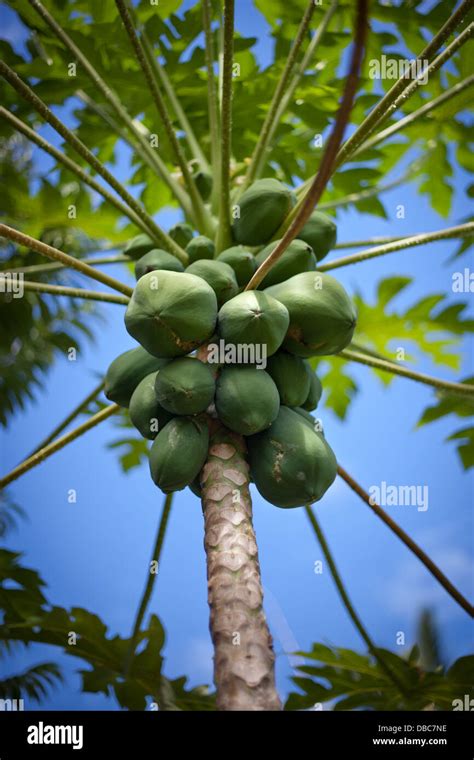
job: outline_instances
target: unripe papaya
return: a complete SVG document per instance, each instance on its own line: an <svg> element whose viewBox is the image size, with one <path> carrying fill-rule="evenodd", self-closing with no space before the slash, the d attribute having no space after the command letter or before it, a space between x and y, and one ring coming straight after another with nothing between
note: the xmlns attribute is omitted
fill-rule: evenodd
<svg viewBox="0 0 474 760"><path fill-rule="evenodd" d="M316 420L314 418L310 413L310 412L301 407L293 407L292 410L293 411L300 415L303 420L311 427L311 429L315 430L315 424Z"/></svg>
<svg viewBox="0 0 474 760"><path fill-rule="evenodd" d="M310 379L304 363L302 359L298 357L283 351L279 351L268 359L267 370L277 386L280 397L281 404L293 407L301 406L305 401L308 395L310 386Z"/></svg>
<svg viewBox="0 0 474 760"><path fill-rule="evenodd" d="M290 316L290 326L282 346L288 351L302 357L331 355L339 352L349 344L352 338L356 323L356 313L348 295L340 283L329 275L315 271L296 275L285 282L267 288L264 292L282 302L288 309Z"/></svg>
<svg viewBox="0 0 474 760"><path fill-rule="evenodd" d="M138 346L119 355L110 365L107 370L104 381L104 391L107 398L111 401L123 407L128 408L133 392L143 378L166 364L168 360L158 358L148 352L142 347Z"/></svg>
<svg viewBox="0 0 474 760"><path fill-rule="evenodd" d="M176 224L169 230L168 235L180 246L185 249L187 245L193 237L193 229L188 223L182 222Z"/></svg>
<svg viewBox="0 0 474 760"><path fill-rule="evenodd" d="M217 317L217 301L214 291L204 280L191 274L158 270L145 275L137 282L125 314L125 323L127 331L152 355L162 357L173 357L188 354L211 337L214 331Z"/></svg>
<svg viewBox="0 0 474 760"><path fill-rule="evenodd" d="M251 436L269 427L278 414L280 400L277 388L272 379L266 371L246 366L225 367L217 379L215 406L219 418L228 429L243 435Z"/></svg>
<svg viewBox="0 0 474 760"><path fill-rule="evenodd" d="M135 260L139 259L148 252L156 247L156 245L149 235L142 233L131 239L126 245L124 249L124 254Z"/></svg>
<svg viewBox="0 0 474 760"><path fill-rule="evenodd" d="M233 235L236 242L240 244L255 246L267 243L278 229L296 201L294 194L284 185L276 179L262 179L256 181L243 193L238 202L239 216L232 225Z"/></svg>
<svg viewBox="0 0 474 760"><path fill-rule="evenodd" d="M182 357L172 361L163 368L164 372L158 372L156 376L155 391L158 402L168 411L177 415L194 415L205 411L214 399L215 389L215 382L213 374L209 366L198 360L190 357Z"/></svg>
<svg viewBox="0 0 474 760"><path fill-rule="evenodd" d="M189 242L186 247L186 251L188 255L190 264L201 259L213 259L215 254L215 245L213 241L204 235L198 235Z"/></svg>
<svg viewBox="0 0 474 760"><path fill-rule="evenodd" d="M207 424L197 418L175 417L159 432L150 450L149 460L151 477L156 485L165 493L181 490L192 483L199 474L206 461L209 443L209 434Z"/></svg>
<svg viewBox="0 0 474 760"><path fill-rule="evenodd" d="M244 291L227 302L220 310L218 316L218 332L227 344L239 345L248 344L258 344L265 347L267 357L273 354L280 346L286 334L289 324L289 315L287 309L278 301L265 293L258 291Z"/></svg>
<svg viewBox="0 0 474 760"><path fill-rule="evenodd" d="M187 273L197 276L205 280L215 293L219 307L238 293L238 286L233 269L227 264L214 260L202 260L193 262L186 270Z"/></svg>
<svg viewBox="0 0 474 760"><path fill-rule="evenodd" d="M199 193L204 201L205 201L210 197L212 189L213 182L212 175L202 170L199 170L193 174L193 178Z"/></svg>
<svg viewBox="0 0 474 760"><path fill-rule="evenodd" d="M159 269L164 270L180 272L184 272L184 268L180 261L175 257L167 252L159 249L152 249L138 260L135 265L135 275L137 280L145 274Z"/></svg>
<svg viewBox="0 0 474 760"><path fill-rule="evenodd" d="M317 376L309 363L305 361L304 363L310 379L310 385L308 394L305 402L301 405L303 409L309 412L315 410L317 407L321 398L322 392L322 385L318 376Z"/></svg>
<svg viewBox="0 0 474 760"><path fill-rule="evenodd" d="M161 429L172 419L173 415L162 407L158 401L155 390L155 383L158 372L153 372L146 376L138 385L135 389L130 399L129 412L131 421L144 438L153 440Z"/></svg>
<svg viewBox="0 0 474 760"><path fill-rule="evenodd" d="M335 222L331 218L319 211L314 211L307 222L299 232L298 237L306 242L311 246L318 261L321 261L336 244L337 240L337 228Z"/></svg>
<svg viewBox="0 0 474 760"><path fill-rule="evenodd" d="M307 505L319 500L334 481L337 473L337 463L334 454L322 435L312 430L307 420L288 407L281 406L277 417L269 429L249 438L247 442L251 472L258 490L265 500L276 506L284 508L290 508Z"/></svg>
<svg viewBox="0 0 474 760"><path fill-rule="evenodd" d="M189 484L189 488L194 495L198 498L201 499L202 495L202 491L200 483L200 479L199 475Z"/></svg>
<svg viewBox="0 0 474 760"><path fill-rule="evenodd" d="M217 258L218 261L221 261L231 266L234 271L239 286L244 287L249 281L256 270L256 263L254 255L247 250L244 246L234 246L222 252Z"/></svg>
<svg viewBox="0 0 474 760"><path fill-rule="evenodd" d="M316 258L311 247L305 242L299 239L295 239L290 244L278 261L274 265L258 287L265 288L282 282L299 273L314 270L316 267ZM276 240L268 245L255 256L256 262L258 268L276 247L280 241Z"/></svg>

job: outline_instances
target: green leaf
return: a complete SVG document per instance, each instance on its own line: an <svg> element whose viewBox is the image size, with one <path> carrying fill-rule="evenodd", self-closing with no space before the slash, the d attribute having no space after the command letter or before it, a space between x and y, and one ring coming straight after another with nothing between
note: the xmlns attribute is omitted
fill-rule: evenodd
<svg viewBox="0 0 474 760"><path fill-rule="evenodd" d="M465 469L468 469L474 466L474 427L469 427L460 430L450 435L447 440L461 440L462 442L457 448L458 453Z"/></svg>

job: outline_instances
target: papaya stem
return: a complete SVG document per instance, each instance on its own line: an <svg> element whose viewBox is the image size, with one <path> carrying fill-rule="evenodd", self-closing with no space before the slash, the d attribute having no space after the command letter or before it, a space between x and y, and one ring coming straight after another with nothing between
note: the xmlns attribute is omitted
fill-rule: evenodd
<svg viewBox="0 0 474 760"><path fill-rule="evenodd" d="M90 277L127 296L131 296L134 290L128 286L90 266L82 261L71 256L47 244L6 225L0 223L0 237L4 237L16 243L27 247L49 258L62 263Z"/></svg>
<svg viewBox="0 0 474 760"><path fill-rule="evenodd" d="M389 243L404 239L404 237L412 237L412 235L406 236L379 236L362 240L354 241L347 241L339 242L334 246L334 250L339 249L357 248L367 246L377 245L382 244Z"/></svg>
<svg viewBox="0 0 474 760"><path fill-rule="evenodd" d="M281 121L282 117L288 106L315 53L320 42L323 37L338 6L339 0L333 0L321 22L312 38L304 57L300 64L295 67L296 71L289 86L286 89L278 106L268 137L268 147L270 145L276 130ZM256 179L260 176L263 168L261 161L255 177Z"/></svg>
<svg viewBox="0 0 474 760"><path fill-rule="evenodd" d="M173 85L164 68L159 61L154 52L153 47L145 30L143 28L141 36L144 48L148 58L168 97L176 117L179 122L184 133L184 137L187 141L192 155L203 169L209 171L210 167L207 159L200 146L193 129L183 109L175 92Z"/></svg>
<svg viewBox="0 0 474 760"><path fill-rule="evenodd" d="M5 487L42 462L53 454L60 450L89 430L120 410L119 405L113 404L106 407L91 417L86 421L63 436L55 440L29 457L12 470L9 474L0 479L0 490Z"/></svg>
<svg viewBox="0 0 474 760"><path fill-rule="evenodd" d="M66 127L34 92L4 61L0 61L0 73L19 94L27 101L32 104L35 109L76 151L83 158L94 168L142 220L148 228L149 234L167 250L184 263L187 263L187 255L154 221L147 213L143 206L133 198L124 187L102 163L73 132Z"/></svg>
<svg viewBox="0 0 474 760"><path fill-rule="evenodd" d="M474 608L454 586L439 568L412 538L376 503L362 487L362 486L349 475L345 469L338 465L338 474L346 483L370 508L390 529L424 565L453 599L472 617L474 617Z"/></svg>
<svg viewBox="0 0 474 760"><path fill-rule="evenodd" d="M121 138L142 161L155 171L153 163L150 164L149 158L141 143L136 139L135 134L122 127L109 112L106 108L103 107L95 101L86 93L80 89L74 94L87 106L87 108L100 117L113 131L117 136ZM143 123L136 119L131 119L131 123L135 131L143 137L150 139L151 133ZM155 158L161 161L158 155ZM179 185L176 185L180 188L180 192L183 192Z"/></svg>
<svg viewBox="0 0 474 760"><path fill-rule="evenodd" d="M380 650L376 647L355 610L346 590L325 537L313 511L310 506L306 506L305 510L311 525L317 537L335 584L344 606L355 627L366 644L369 651L377 662L385 674L394 684L403 696L407 696L406 689L398 678L387 664L381 655Z"/></svg>
<svg viewBox="0 0 474 760"><path fill-rule="evenodd" d="M31 249L50 259L61 262L72 269L74 269L109 287L127 296L132 296L133 289L112 277L92 267L80 260L68 255L50 245L34 238L10 227L5 224L0 224L0 236Z"/></svg>
<svg viewBox="0 0 474 760"><path fill-rule="evenodd" d="M216 255L231 244L230 205L230 168L232 125L232 76L234 21L234 10L235 0L224 0L223 47L222 83L221 100L221 127L220 134L221 150L220 159L219 220L216 241Z"/></svg>
<svg viewBox="0 0 474 760"><path fill-rule="evenodd" d="M64 419L64 420L57 425L46 438L42 440L40 444L38 444L28 457L29 458L52 442L78 415L86 411L90 403L95 400L104 387L104 381L102 380Z"/></svg>
<svg viewBox="0 0 474 760"><path fill-rule="evenodd" d="M342 359L357 362L376 369L411 379L442 391L450 392L456 395L474 397L474 385L470 385L465 383L442 380L438 378L406 368L389 360L377 358L366 354L358 353L348 349L344 350L334 355Z"/></svg>
<svg viewBox="0 0 474 760"><path fill-rule="evenodd" d="M342 147L337 158L336 167L338 167L349 158L374 130L384 120L416 90L422 82L417 78L406 88L406 79L402 75L372 110ZM430 42L412 62L412 70L415 71L418 63L425 67L426 61L431 62L435 54L463 20L473 6L473 0L464 0L456 11L452 14ZM441 65L452 56L455 51L460 47L472 33L468 26L445 50L443 54L434 60L442 59L437 65L435 69L428 68L428 75ZM398 106L393 105L398 101Z"/></svg>
<svg viewBox="0 0 474 760"><path fill-rule="evenodd" d="M211 203L214 211L218 209L219 185L220 170L219 163L219 115L218 104L216 94L214 70L214 49L211 24L211 15L212 11L210 0L202 0L202 10L203 24L205 36L205 56L207 76L207 88L208 110L211 154L212 173L214 179L212 189Z"/></svg>
<svg viewBox="0 0 474 760"><path fill-rule="evenodd" d="M133 119L132 120L116 93L108 86L88 59L39 0L29 0L32 6L54 33L79 62L90 79L100 92L106 101L113 109L121 121L141 146L141 154L142 160L146 157L146 162L170 188L180 204L187 213L191 211L188 197L184 190L172 176L165 163L149 144L142 133L143 126L140 130Z"/></svg>
<svg viewBox="0 0 474 760"><path fill-rule="evenodd" d="M375 129L406 102L422 83L421 79L417 78L412 81L410 85L406 86L406 79L403 75L382 98L339 150L334 165L334 170L338 169L341 165L355 155L361 145L366 142ZM448 20L434 37L429 45L410 63L414 72L418 63L425 67L426 61L432 61L428 67L424 69L424 75L428 77L439 69L472 35L474 31L474 24L469 25L439 56L432 60L434 54L460 23L473 5L474 0L464 0L460 7ZM299 211L304 198L300 199L290 213L282 226L280 233L286 229ZM299 193L306 189L313 180L311 176L299 189Z"/></svg>
<svg viewBox="0 0 474 760"><path fill-rule="evenodd" d="M378 186L370 187L337 199L323 203L318 204L318 210L323 211L354 204L360 201L368 199L375 196L376 197L401 185L412 179L416 173L413 166L401 176L385 184Z"/></svg>
<svg viewBox="0 0 474 760"><path fill-rule="evenodd" d="M49 264L42 264L20 267L13 267L6 270L0 270L0 276L6 272L13 273L33 274L40 273L48 273L62 270L67 268L67 265L60 263L53 263ZM80 259L84 263L93 266L120 263L133 263L133 260L126 256L121 254L107 256L87 257Z"/></svg>
<svg viewBox="0 0 474 760"><path fill-rule="evenodd" d="M145 586L136 615L133 627L128 650L125 659L123 671L124 677L127 677L134 657L143 620L153 592L157 574L157 572L152 572L150 567ZM173 500L174 493L168 493L165 498L154 547L150 563L156 563L158 568L171 509Z"/></svg>
<svg viewBox="0 0 474 760"><path fill-rule="evenodd" d="M411 236L400 238L388 243L376 246L360 252L336 259L332 261L318 265L318 271L327 271L363 261L398 251L432 242L448 239L469 237L474 235L474 222L469 222L464 224L426 233L421 233Z"/></svg>
<svg viewBox="0 0 474 760"><path fill-rule="evenodd" d="M296 35L288 55L286 63L273 95L266 117L260 131L243 183L240 188L242 192L259 176L273 131L277 123L278 115L292 73L295 67L296 60L302 44L307 34L316 6L313 0L309 0Z"/></svg>
<svg viewBox="0 0 474 760"><path fill-rule="evenodd" d="M0 117L11 124L17 131L21 133L73 173L83 182L100 195L133 223L143 231L148 234L149 230L148 227L136 213L114 196L94 178L87 174L80 166L64 153L55 147L4 107L0 106Z"/></svg>
<svg viewBox="0 0 474 760"><path fill-rule="evenodd" d="M389 182L384 185L370 187L330 201L318 204L318 210L323 210L335 208L346 205L378 195L395 187L400 185L414 177L424 162L420 160L414 162L406 172L400 177ZM313 180L312 176L295 189L295 194L300 201L303 198Z"/></svg>
<svg viewBox="0 0 474 760"><path fill-rule="evenodd" d="M444 104L474 85L474 75L472 75L454 85L439 96L396 122L365 141L353 152L352 157L353 158L363 152L374 147L405 128L410 126L419 119L427 115L440 106Z"/></svg>
<svg viewBox="0 0 474 760"><path fill-rule="evenodd" d="M171 118L161 93L151 65L135 28L132 16L124 0L115 0L116 5L149 89L155 106L160 117L166 134L187 187L194 213L194 218L197 228L204 233L210 233L210 220L189 168L186 158L173 127Z"/></svg>
<svg viewBox="0 0 474 760"><path fill-rule="evenodd" d="M81 298L86 300L90 300L125 305L129 304L129 297L118 295L65 286L32 281L22 280L21 286L24 290L60 296L65 296L73 298ZM5 292L5 284L8 280L9 271L5 272L3 270L0 274L0 287L1 292Z"/></svg>
<svg viewBox="0 0 474 760"><path fill-rule="evenodd" d="M244 438L229 431L216 421L211 437L207 461L201 473L202 502L205 530L204 543L207 559L208 595L210 610L210 629L214 647L214 678L217 690L217 709L222 710L281 710L281 705L275 686L273 645L263 609L263 593L256 540L252 519L252 505L249 488L249 469L245 458L246 450Z"/></svg>
<svg viewBox="0 0 474 760"><path fill-rule="evenodd" d="M440 55L433 60L426 70L426 77L428 77L437 70L469 39L474 35L474 23L472 23L460 34L453 41ZM380 117L376 124L368 133L370 135L375 127L383 122L404 104L404 102L422 85L422 80L416 77L402 92L392 103L387 106L387 110L382 117ZM301 190L306 187L313 180L310 177L300 188L300 197L297 203L288 216L281 227L281 231L287 229L293 220L298 214L305 201L307 193L303 194ZM333 169L333 173L340 167L343 162L354 156L353 152L348 153L344 153L344 145L337 154ZM348 142L356 135L358 130L356 130ZM358 142L354 150L354 152L359 144ZM405 78L398 81L404 82Z"/></svg>
<svg viewBox="0 0 474 760"><path fill-rule="evenodd" d="M287 228L280 241L259 267L244 290L256 289L305 224L322 195L330 178L335 159L351 114L358 83L360 70L364 53L368 26L368 0L358 0L354 42L348 72L340 105L333 128L326 145L317 174L305 197L300 200L298 212Z"/></svg>

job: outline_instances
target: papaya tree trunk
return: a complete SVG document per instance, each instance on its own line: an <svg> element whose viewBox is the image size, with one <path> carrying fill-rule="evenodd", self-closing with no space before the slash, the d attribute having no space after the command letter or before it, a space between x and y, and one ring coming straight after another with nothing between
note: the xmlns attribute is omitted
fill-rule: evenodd
<svg viewBox="0 0 474 760"><path fill-rule="evenodd" d="M281 704L275 685L273 644L263 609L263 595L256 539L252 521L252 504L249 489L249 469L245 457L246 449L243 437L229 431L219 423L215 421L211 434L208 458L201 474L202 502L205 525L205 537L204 542L207 560L208 598L210 609L210 629L214 647L214 677L217 690L217 706L219 710L281 710Z"/></svg>

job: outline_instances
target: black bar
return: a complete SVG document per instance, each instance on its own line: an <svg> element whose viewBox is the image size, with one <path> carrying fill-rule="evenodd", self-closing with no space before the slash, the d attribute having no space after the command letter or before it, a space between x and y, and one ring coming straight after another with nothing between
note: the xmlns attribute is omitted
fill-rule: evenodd
<svg viewBox="0 0 474 760"><path fill-rule="evenodd" d="M210 751L214 757L221 753L237 752L254 755L260 746L267 756L270 745L276 743L280 750L286 747L286 754L309 754L310 758L340 756L426 758L451 758L472 760L474 756L474 725L471 712L347 712L315 711L272 713L158 712L97 712L20 711L16 712L0 712L0 760L17 760L24 757L73 758L94 757L102 751L108 756L131 756L135 760L152 753L155 758L168 751ZM71 743L48 743L50 737L59 741L68 739ZM228 737L224 745L219 744L223 732ZM35 739L44 743L29 743ZM79 747L73 750L73 742Z"/></svg>

